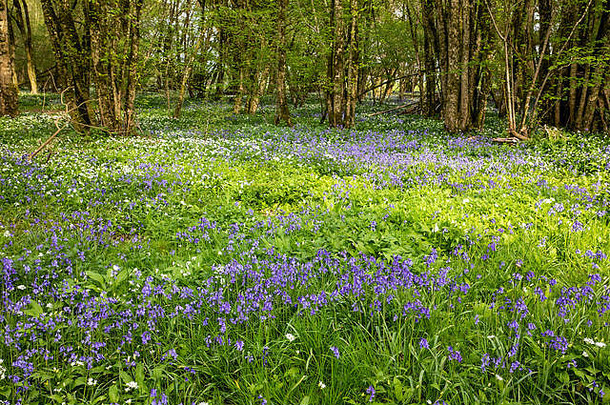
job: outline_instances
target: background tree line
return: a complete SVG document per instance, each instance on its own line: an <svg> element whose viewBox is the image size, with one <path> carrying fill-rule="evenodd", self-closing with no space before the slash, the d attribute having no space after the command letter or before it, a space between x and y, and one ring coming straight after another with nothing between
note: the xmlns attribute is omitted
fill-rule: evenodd
<svg viewBox="0 0 610 405"><path fill-rule="evenodd" d="M272 94L276 101L276 123L292 125L289 108L301 106L312 93L320 98L321 118L333 127L352 127L355 123L355 107L366 98L381 102L393 94L404 100L404 111L441 118L451 133L482 128L490 102L507 121L509 134L526 140L535 126L546 124L579 131L608 131L610 115L610 21L610 0L165 0L0 0L0 114L17 114L16 89L63 92L76 130L84 131L96 127L117 135L136 132L134 102L137 91L161 92L166 96L168 113L178 118L185 98L231 99L235 114L256 114L263 96Z"/></svg>

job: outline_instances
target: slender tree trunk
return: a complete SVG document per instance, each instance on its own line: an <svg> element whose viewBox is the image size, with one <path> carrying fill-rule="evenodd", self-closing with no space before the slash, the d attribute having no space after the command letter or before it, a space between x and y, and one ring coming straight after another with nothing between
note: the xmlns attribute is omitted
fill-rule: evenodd
<svg viewBox="0 0 610 405"><path fill-rule="evenodd" d="M86 23L90 31L91 45L91 56L93 68L93 78L97 94L100 123L103 128L110 133L121 135L132 135L135 131L135 95L138 82L137 68L139 57L139 44L140 36L139 25L143 0L108 0L104 2L99 2L95 0L88 0L85 16ZM113 13L118 13L118 17L113 17Z"/></svg>
<svg viewBox="0 0 610 405"><path fill-rule="evenodd" d="M234 114L238 114L241 112L242 108L242 102L244 91L244 83L243 85L244 77L244 69L240 67L239 72L239 81L237 93L235 96L234 102L233 111Z"/></svg>
<svg viewBox="0 0 610 405"><path fill-rule="evenodd" d="M432 0L422 0L422 4L423 38L424 66L423 74L425 78L424 88L420 89L423 115L430 117L435 116L437 103L436 90L437 89L436 60L439 56L439 50L438 35L435 26L435 12Z"/></svg>
<svg viewBox="0 0 610 405"><path fill-rule="evenodd" d="M264 93L268 83L270 70L269 66L266 66L262 71L254 75L254 81L252 85L251 91L248 97L247 108L247 114L254 115L258 109L260 102L260 100Z"/></svg>
<svg viewBox="0 0 610 405"><path fill-rule="evenodd" d="M462 20L460 0L450 0L448 7L444 12L446 14L447 30L446 52L443 56L446 61L447 70L444 72L446 76L443 92L442 114L446 129L450 132L457 132L463 129L463 125L460 122L460 85L461 51L460 53L462 40L461 36ZM464 26L463 30L468 30Z"/></svg>
<svg viewBox="0 0 610 405"><path fill-rule="evenodd" d="M27 1L23 0L14 0L13 5L14 3L16 21L23 38L26 61L27 74L30 84L30 90L31 94L38 94L38 87L36 73L33 59L32 40L32 35L31 26Z"/></svg>
<svg viewBox="0 0 610 405"><path fill-rule="evenodd" d="M135 118L135 100L137 87L139 83L138 72L140 33L140 29L141 11L145 0L135 0L131 6L132 10L128 21L129 33L129 47L127 60L124 67L125 73L125 85L124 89L125 95L125 103L122 107L123 117L121 131L124 135L129 135L135 132L136 127Z"/></svg>
<svg viewBox="0 0 610 405"><path fill-rule="evenodd" d="M358 31L359 9L358 0L349 0L349 8L346 13L343 6L342 0L331 0L330 11L331 49L328 59L327 69L326 108L330 127L352 127L355 123L355 107L358 99L359 73L358 65L359 61L359 36Z"/></svg>
<svg viewBox="0 0 610 405"><path fill-rule="evenodd" d="M183 71L182 78L179 91L178 99L173 113L174 118L178 118L181 116L181 112L185 97L188 83L189 79L190 79L194 63L198 52L201 47L203 40L204 36L203 29L198 39L187 62ZM209 41L206 39L206 47Z"/></svg>
<svg viewBox="0 0 610 405"><path fill-rule="evenodd" d="M286 87L286 11L288 7L288 0L278 0L277 25L277 39L278 43L277 50L277 71L276 80L277 94L276 103L275 124L278 125L282 122L285 122L288 126L292 126L292 122L288 106Z"/></svg>
<svg viewBox="0 0 610 405"><path fill-rule="evenodd" d="M345 115L343 125L348 128L354 127L355 123L358 83L358 65L359 59L358 36L358 15L359 11L358 0L350 0L350 11L349 44L347 68L346 95L345 108L344 107Z"/></svg>
<svg viewBox="0 0 610 405"><path fill-rule="evenodd" d="M0 0L0 116L7 115L15 117L18 113L18 90L13 81L14 71L12 53L11 55L9 40L9 25L6 0Z"/></svg>
<svg viewBox="0 0 610 405"><path fill-rule="evenodd" d="M344 37L343 14L342 0L331 0L330 25L332 32L332 44L328 62L328 73L327 75L329 82L327 93L327 109L329 124L332 127L337 127L342 125L343 119L343 113L342 109L344 90Z"/></svg>

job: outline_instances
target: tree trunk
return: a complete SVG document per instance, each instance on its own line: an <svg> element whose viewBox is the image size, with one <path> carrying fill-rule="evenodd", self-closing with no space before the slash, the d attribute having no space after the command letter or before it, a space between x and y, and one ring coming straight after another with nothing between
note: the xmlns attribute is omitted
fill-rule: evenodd
<svg viewBox="0 0 610 405"><path fill-rule="evenodd" d="M38 87L35 67L33 62L32 35L28 6L26 0L14 0L16 22L23 37L27 68L27 73L30 84L30 90L31 94L38 94Z"/></svg>
<svg viewBox="0 0 610 405"><path fill-rule="evenodd" d="M90 82L91 54L88 33L85 31L81 38L77 30L77 23L74 18L75 11L71 9L69 4L62 2L56 2L52 0L41 0L44 17L57 64L58 72L65 80L68 87L67 92L69 109L73 126L78 132L88 132L94 121L94 117L91 113L90 98Z"/></svg>
<svg viewBox="0 0 610 405"><path fill-rule="evenodd" d="M254 115L258 109L260 102L260 100L264 93L268 83L270 67L266 66L262 71L255 74L250 93L248 97L247 106L247 114Z"/></svg>
<svg viewBox="0 0 610 405"><path fill-rule="evenodd" d="M7 4L6 0L0 0L0 116L8 115L13 117L18 114L18 90L13 81L14 70L13 63L13 58L10 50L9 37L8 31L9 27Z"/></svg>
<svg viewBox="0 0 610 405"><path fill-rule="evenodd" d="M342 0L331 0L330 21L330 25L332 32L332 43L331 50L328 61L327 77L329 82L327 92L327 110L329 125L334 128L341 126L343 121L343 112L341 109L343 104L344 86L344 37L343 14Z"/></svg>
<svg viewBox="0 0 610 405"><path fill-rule="evenodd" d="M204 33L202 29L199 37L185 66L183 71L182 78L180 86L178 98L174 111L173 117L178 119L181 115L181 112L185 97L187 88L188 82L191 76L192 71L195 60L204 38ZM209 42L209 38L210 37L206 36L206 48Z"/></svg>
<svg viewBox="0 0 610 405"><path fill-rule="evenodd" d="M460 60L462 39L461 36L461 27L465 32L469 28L463 25L460 0L450 0L449 6L444 12L446 20L446 39L445 52L442 58L446 60L445 85L443 89L442 114L446 129L450 132L457 132L466 128L460 117L460 73L461 65Z"/></svg>
<svg viewBox="0 0 610 405"><path fill-rule="evenodd" d="M359 64L358 31L359 9L357 0L349 0L349 7L346 14L341 0L331 0L330 17L331 41L331 50L329 54L327 68L326 107L330 127L335 128L340 127L347 128L355 126L355 109L358 98L359 76L358 62Z"/></svg>
<svg viewBox="0 0 610 405"><path fill-rule="evenodd" d="M358 84L358 62L359 58L358 39L358 0L350 0L350 18L348 50L347 71L345 110L343 126L347 128L351 128L355 126L355 121Z"/></svg>
<svg viewBox="0 0 610 405"><path fill-rule="evenodd" d="M439 52L438 45L435 34L434 12L432 0L422 0L422 19L424 27L424 36L423 40L424 54L424 65L425 87L419 91L424 93L420 96L420 100L423 100L422 111L424 116L432 117L436 115L436 107L437 103L436 92L437 84L436 77L436 58Z"/></svg>
<svg viewBox="0 0 610 405"><path fill-rule="evenodd" d="M243 83L244 79L244 75L243 68L239 68L239 81L237 93L235 96L233 108L233 112L234 114L238 114L241 112L242 108L242 102L244 91L244 87Z"/></svg>
<svg viewBox="0 0 610 405"><path fill-rule="evenodd" d="M286 87L286 36L285 32L286 28L286 11L288 7L288 0L278 0L277 23L277 39L278 43L277 48L277 67L276 82L277 92L276 103L275 124L278 125L282 122L291 127L292 126L292 122L288 106Z"/></svg>
<svg viewBox="0 0 610 405"><path fill-rule="evenodd" d="M137 84L137 68L140 36L139 25L143 0L109 0L104 4L95 0L88 0L91 17L98 20L90 26L92 41L92 54L94 59L96 87L99 103L101 123L109 132L121 135L129 135L135 133L135 95ZM112 12L119 11L120 18L111 18ZM96 27L101 31L96 33Z"/></svg>

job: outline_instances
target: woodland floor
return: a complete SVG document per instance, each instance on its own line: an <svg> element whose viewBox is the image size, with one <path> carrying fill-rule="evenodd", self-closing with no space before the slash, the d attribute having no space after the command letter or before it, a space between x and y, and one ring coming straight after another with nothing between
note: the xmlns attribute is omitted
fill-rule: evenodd
<svg viewBox="0 0 610 405"><path fill-rule="evenodd" d="M504 128L500 119L491 119L486 132L459 136L446 134L438 121L403 115L369 115L392 106L364 106L354 131L329 130L320 122L317 103L293 110L295 128L273 127L273 106L264 107L256 116L232 116L229 104L188 103L180 120L168 118L162 97L139 99L139 126L147 136L120 138L64 133L32 162L26 156L54 132L53 118L45 112L61 109L57 99L26 98L20 118L0 120L0 256L2 260L0 322L0 404L283 404L566 403L608 403L610 383L610 205L610 140L582 133L510 146L490 142Z"/></svg>

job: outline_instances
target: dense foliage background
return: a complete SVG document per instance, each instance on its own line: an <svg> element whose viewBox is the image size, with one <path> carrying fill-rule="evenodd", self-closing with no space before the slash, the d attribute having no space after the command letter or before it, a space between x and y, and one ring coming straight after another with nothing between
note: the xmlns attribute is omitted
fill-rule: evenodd
<svg viewBox="0 0 610 405"><path fill-rule="evenodd" d="M396 93L405 102L403 111L441 118L450 133L483 129L487 108L494 107L505 120L508 135L527 140L542 125L589 132L608 131L610 104L609 68L610 42L610 4L605 0L442 0L110 0L102 2L91 0L2 0L0 17L0 81L5 100L15 100L2 108L0 115L17 113L15 88L63 92L76 130L83 132L96 127L117 135L137 132L135 94L142 91L163 92L168 114L179 118L185 98L230 99L235 113L255 114L264 95L276 98L276 123L291 124L289 106L301 107L309 95L319 95L321 118L333 127L354 127L355 106L368 98L381 102Z"/></svg>

